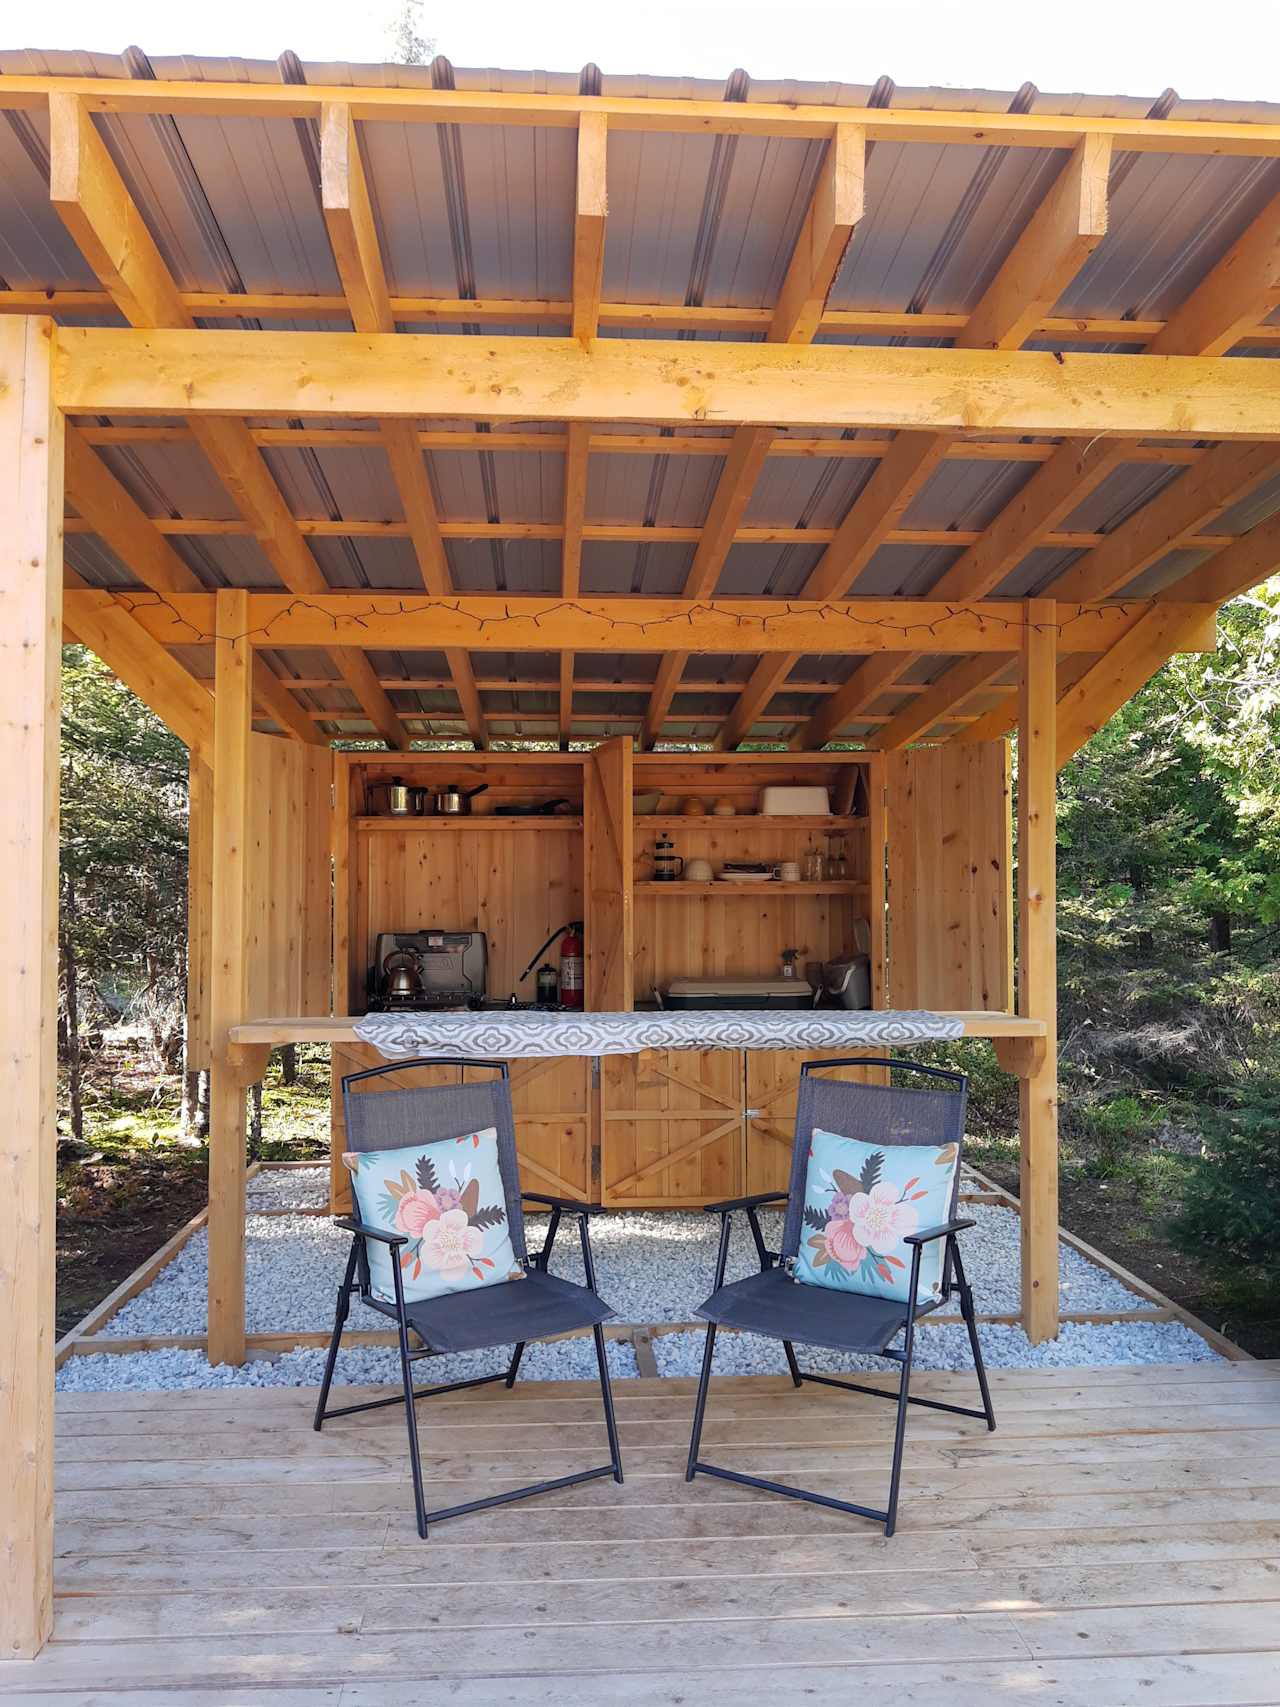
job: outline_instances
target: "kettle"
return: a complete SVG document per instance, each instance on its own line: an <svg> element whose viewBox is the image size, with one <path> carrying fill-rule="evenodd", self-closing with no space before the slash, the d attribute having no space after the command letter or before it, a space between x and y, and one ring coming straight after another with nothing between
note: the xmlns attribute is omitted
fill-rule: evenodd
<svg viewBox="0 0 1280 1707"><path fill-rule="evenodd" d="M424 994L423 986L416 959L411 953L397 949L385 957L382 967L384 982L384 1001L389 1005L401 1006L422 1001Z"/></svg>

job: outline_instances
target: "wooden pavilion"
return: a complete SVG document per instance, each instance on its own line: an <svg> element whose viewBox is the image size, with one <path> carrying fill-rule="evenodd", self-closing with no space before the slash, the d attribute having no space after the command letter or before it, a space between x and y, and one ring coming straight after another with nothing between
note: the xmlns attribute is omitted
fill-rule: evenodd
<svg viewBox="0 0 1280 1707"><path fill-rule="evenodd" d="M4 1195L0 1199L0 1362L5 1652L36 1654L51 1632L59 651L64 636L90 646L188 745L192 787L192 1060L211 1069L209 1355L244 1358L244 1098L274 1043L316 1037L351 1052L372 934L428 922L486 929L502 996L545 927L586 919L588 1008L624 1009L672 973L768 971L788 943L835 955L868 920L875 1006L955 1012L1021 1082L1024 1325L1034 1341L1057 1332L1054 783L1056 771L1173 653L1213 649L1216 610L1280 563L1280 184L1280 111L1143 103L732 82L724 91L651 81L363 68L149 61L0 54L0 589L8 902L0 929ZM688 1063L556 1064L517 1089L526 1165L554 1188L618 1204L691 1204L776 1183L796 1062L705 1057ZM680 811L686 793L749 803L770 780L828 785L850 849L850 871L755 913L682 884L655 895L638 838L648 824L677 831L686 849L788 857L824 827L800 820L727 832ZM389 826L369 804L389 772L489 788L484 816ZM1009 732L1019 737L1017 905L1012 904ZM571 800L570 817L525 819L516 810L550 794ZM631 805L644 790L665 798L647 821ZM388 750L334 751L357 736Z"/></svg>

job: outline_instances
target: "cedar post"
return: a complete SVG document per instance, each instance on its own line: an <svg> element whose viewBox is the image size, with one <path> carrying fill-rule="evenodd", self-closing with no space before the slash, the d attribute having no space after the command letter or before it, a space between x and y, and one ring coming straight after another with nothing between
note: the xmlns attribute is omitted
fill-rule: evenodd
<svg viewBox="0 0 1280 1707"><path fill-rule="evenodd" d="M54 323L41 317L0 319L0 582L0 747L5 767L5 810L0 816L0 863L5 875L5 905L0 911L0 1269L0 1651L7 1658L33 1658L49 1638L52 1627L54 1389L57 946L63 463L63 424L50 385Z"/></svg>
<svg viewBox="0 0 1280 1707"><path fill-rule="evenodd" d="M209 991L210 1034L208 1356L211 1363L243 1363L245 1354L245 1178L244 1081L231 1049L227 1030L245 1017L245 903L249 746L251 730L253 678L247 592L225 589L216 594L216 611L211 925L212 945Z"/></svg>
<svg viewBox="0 0 1280 1707"><path fill-rule="evenodd" d="M1056 916L1056 605L1051 599L1026 600L1019 692L1018 790L1018 846L1019 1014L1044 1021L1047 1028L1043 1051L1036 1049L1020 1082L1022 1315L1027 1336L1035 1344L1057 1336L1059 1325L1058 1228Z"/></svg>

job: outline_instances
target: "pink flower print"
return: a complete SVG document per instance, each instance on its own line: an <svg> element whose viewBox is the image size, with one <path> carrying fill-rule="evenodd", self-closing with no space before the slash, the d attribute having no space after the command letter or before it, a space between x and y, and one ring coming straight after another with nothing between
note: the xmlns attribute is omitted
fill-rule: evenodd
<svg viewBox="0 0 1280 1707"><path fill-rule="evenodd" d="M898 1188L887 1182L875 1184L870 1193L857 1193L850 1202L850 1223L856 1237L865 1245L880 1251L899 1242L907 1235L915 1231L919 1215L911 1204L898 1202Z"/></svg>
<svg viewBox="0 0 1280 1707"><path fill-rule="evenodd" d="M442 1212L435 1194L427 1190L416 1189L404 1193L397 1205L395 1219L397 1229L413 1238L419 1238L428 1224L437 1220Z"/></svg>
<svg viewBox="0 0 1280 1707"><path fill-rule="evenodd" d="M436 1201L442 1213L447 1210L460 1208L461 1203L461 1194L453 1188L439 1188L435 1194Z"/></svg>
<svg viewBox="0 0 1280 1707"><path fill-rule="evenodd" d="M832 1260L849 1269L858 1269L866 1255L866 1248L860 1243L851 1221L847 1218L828 1220L824 1233L827 1251Z"/></svg>
<svg viewBox="0 0 1280 1707"><path fill-rule="evenodd" d="M456 1281L464 1278L471 1266L472 1258L478 1255L483 1245L483 1231L469 1225L466 1213L460 1207L447 1210L429 1223L422 1234L421 1255L426 1267L439 1271L443 1279Z"/></svg>

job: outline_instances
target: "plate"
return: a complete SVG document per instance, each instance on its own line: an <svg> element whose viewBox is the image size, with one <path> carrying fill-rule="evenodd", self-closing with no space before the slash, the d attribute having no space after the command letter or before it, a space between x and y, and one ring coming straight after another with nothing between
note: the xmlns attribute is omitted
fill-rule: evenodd
<svg viewBox="0 0 1280 1707"><path fill-rule="evenodd" d="M722 872L716 881L731 883L767 883L777 881L769 872L751 873L740 872L736 873Z"/></svg>

